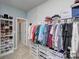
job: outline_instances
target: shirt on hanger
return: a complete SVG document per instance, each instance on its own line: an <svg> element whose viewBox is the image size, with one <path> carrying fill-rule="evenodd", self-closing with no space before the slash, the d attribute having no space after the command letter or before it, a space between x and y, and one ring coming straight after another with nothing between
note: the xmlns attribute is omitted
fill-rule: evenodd
<svg viewBox="0 0 79 59"><path fill-rule="evenodd" d="M55 33L55 40L54 38L55 45L55 49L59 51L62 50L63 50L63 46L62 37L62 25L61 24L57 24L56 30Z"/></svg>
<svg viewBox="0 0 79 59"><path fill-rule="evenodd" d="M79 34L78 29L79 31L78 27L78 23L73 23L73 31L72 35L71 48L71 56L76 56L77 51L78 47L79 39Z"/></svg>
<svg viewBox="0 0 79 59"><path fill-rule="evenodd" d="M32 31L31 33L32 26L29 26L28 31L28 39L32 39Z"/></svg>
<svg viewBox="0 0 79 59"><path fill-rule="evenodd" d="M32 42L36 41L35 40L35 34L37 27L38 26L34 25L32 27Z"/></svg>
<svg viewBox="0 0 79 59"><path fill-rule="evenodd" d="M39 44L38 43L38 39L39 31L40 25L38 25L35 33L35 43Z"/></svg>
<svg viewBox="0 0 79 59"><path fill-rule="evenodd" d="M54 44L55 42L54 43L55 36L56 26L58 25L55 24L53 25L52 26L52 27L50 31L50 33L52 36L52 48L56 47L55 46Z"/></svg>
<svg viewBox="0 0 79 59"><path fill-rule="evenodd" d="M50 32L52 25L49 25L48 28L48 34L47 45L49 48L52 48L52 34L50 34Z"/></svg>
<svg viewBox="0 0 79 59"><path fill-rule="evenodd" d="M68 51L66 50L69 49L71 46L72 34L73 25L72 27L73 23L68 23L70 24L66 23L62 25L62 29L63 27L62 32L63 43L63 47L64 51Z"/></svg>
<svg viewBox="0 0 79 59"><path fill-rule="evenodd" d="M46 46L47 45L48 33L48 25L46 24L44 24L40 26L39 32L38 41L41 42L42 45Z"/></svg>
<svg viewBox="0 0 79 59"><path fill-rule="evenodd" d="M79 57L79 39L78 41L78 46L77 51L76 54L77 52L77 57ZM78 24L78 37L79 35L79 22Z"/></svg>

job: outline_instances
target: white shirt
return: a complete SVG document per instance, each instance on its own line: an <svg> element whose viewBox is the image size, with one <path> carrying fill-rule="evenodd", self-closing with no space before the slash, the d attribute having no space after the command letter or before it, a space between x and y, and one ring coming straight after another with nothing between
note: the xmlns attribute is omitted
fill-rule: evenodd
<svg viewBox="0 0 79 59"><path fill-rule="evenodd" d="M78 27L78 23L73 23L73 28L72 35L71 48L71 57L76 56L77 51L78 47L79 39Z"/></svg>

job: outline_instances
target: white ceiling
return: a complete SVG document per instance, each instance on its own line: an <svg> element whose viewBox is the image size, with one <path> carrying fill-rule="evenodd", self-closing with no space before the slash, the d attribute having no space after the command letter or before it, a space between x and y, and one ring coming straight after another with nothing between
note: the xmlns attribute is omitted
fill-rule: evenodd
<svg viewBox="0 0 79 59"><path fill-rule="evenodd" d="M25 11L28 11L37 6L45 2L46 1L48 0L0 0L1 3L4 3L17 8L21 9Z"/></svg>

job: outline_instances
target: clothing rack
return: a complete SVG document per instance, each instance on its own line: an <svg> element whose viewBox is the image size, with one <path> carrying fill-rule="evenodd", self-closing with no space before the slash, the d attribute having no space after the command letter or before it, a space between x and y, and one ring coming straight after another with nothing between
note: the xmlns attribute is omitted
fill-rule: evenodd
<svg viewBox="0 0 79 59"><path fill-rule="evenodd" d="M72 18L67 18L63 19L60 21L64 20L65 23L69 23L68 22L72 23L74 19Z"/></svg>
<svg viewBox="0 0 79 59"><path fill-rule="evenodd" d="M66 20L65 23L68 23L68 20L72 19L71 20L70 24L71 23L79 23L79 17L75 17L71 18L63 19ZM77 54L76 52L76 56L72 57L69 58L71 59L79 59L79 56L78 58Z"/></svg>
<svg viewBox="0 0 79 59"><path fill-rule="evenodd" d="M70 20L70 23L77 22L79 22L79 17L73 17L71 18L67 18L63 19L60 21L64 20L65 23L68 23ZM61 23L62 23L63 22L61 22Z"/></svg>
<svg viewBox="0 0 79 59"><path fill-rule="evenodd" d="M64 54L60 53L61 52L56 51L44 46L37 44L35 45L37 45L36 49L32 49L38 52L36 52L38 59L40 58L38 57L44 58L42 59L47 59L51 58L58 59L56 58L61 59L67 59ZM75 22L73 18L65 18L67 19L62 19L60 23L63 24L62 20L64 20L64 23L66 23L70 24ZM69 57L72 59L73 59L73 57ZM33 45L33 44L32 43L32 45ZM69 54L70 54L70 53L69 52ZM52 57L52 55L53 55L53 56ZM48 57L50 58L47 58ZM75 58L75 57L74 56L74 58Z"/></svg>

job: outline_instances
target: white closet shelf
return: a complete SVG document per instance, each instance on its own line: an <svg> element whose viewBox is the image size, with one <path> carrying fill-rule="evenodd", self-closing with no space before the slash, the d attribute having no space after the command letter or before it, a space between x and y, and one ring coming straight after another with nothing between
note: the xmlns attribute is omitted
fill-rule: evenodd
<svg viewBox="0 0 79 59"><path fill-rule="evenodd" d="M13 53L14 49L14 31L13 33L14 29L14 20L12 19L8 19L0 18L0 36L1 34L0 39L0 57L7 55L11 53Z"/></svg>
<svg viewBox="0 0 79 59"><path fill-rule="evenodd" d="M0 53L0 57L7 55L14 52L14 50L9 50L11 51L1 54Z"/></svg>
<svg viewBox="0 0 79 59"><path fill-rule="evenodd" d="M62 53L52 50L47 47L45 47L41 45L38 45L37 43L38 48L34 49L32 49L32 55L35 54L33 55L37 54L38 59L41 57L44 59L44 58L48 59L50 58L50 57L50 55L52 59L54 57L56 59L56 58L60 59L64 59L64 55ZM34 52L35 49L36 52ZM32 44L32 46L31 49L33 46ZM35 45L36 45L36 44L35 43ZM56 56L57 57L55 57L55 56ZM49 57L49 58L48 58L48 57Z"/></svg>
<svg viewBox="0 0 79 59"><path fill-rule="evenodd" d="M0 18L2 20L13 21L13 19L8 19Z"/></svg>
<svg viewBox="0 0 79 59"><path fill-rule="evenodd" d="M7 36L14 36L12 34L10 35L4 35Z"/></svg>

